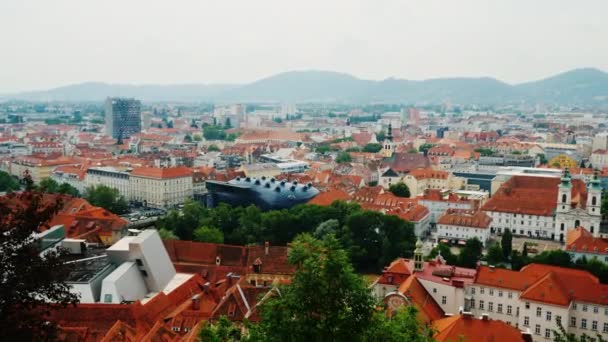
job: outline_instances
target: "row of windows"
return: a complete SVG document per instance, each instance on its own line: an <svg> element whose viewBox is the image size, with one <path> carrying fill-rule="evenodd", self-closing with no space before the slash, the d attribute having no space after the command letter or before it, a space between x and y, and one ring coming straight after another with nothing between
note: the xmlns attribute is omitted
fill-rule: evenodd
<svg viewBox="0 0 608 342"><path fill-rule="evenodd" d="M490 313L494 311L494 303L492 302L488 302L488 306L487 309ZM478 307L481 310L485 310L485 301L480 299ZM512 307L511 305L507 305L506 310L506 314L508 315L512 315L513 313ZM497 313L503 313L503 304L499 303L498 305L497 303ZM472 299L470 303L471 303L471 308L475 308L475 300Z"/></svg>
<svg viewBox="0 0 608 342"><path fill-rule="evenodd" d="M588 323L587 319L581 319L580 324L580 329L587 329L588 327ZM593 331L597 331L598 329L598 321L594 320L593 319L591 326L591 330ZM574 327L573 328L577 327L577 321L576 317L571 317L570 320L570 327ZM608 323L604 323L602 332L607 333L608 331Z"/></svg>
<svg viewBox="0 0 608 342"><path fill-rule="evenodd" d="M582 312L587 312L589 311L589 307L587 304L583 304L581 305L580 306L582 308L580 308ZM599 307L597 306L593 306L593 313L599 313ZM576 304L578 303L573 303L572 308L572 310L576 310L578 309L579 305ZM607 307L605 308L604 309L604 314L608 316L608 307Z"/></svg>
<svg viewBox="0 0 608 342"><path fill-rule="evenodd" d="M488 290L490 296L494 296L495 292L496 291L492 288L489 288ZM470 289L470 293L473 295L477 294L476 293L476 289L475 287L471 287ZM502 290L498 290L497 293L498 297L503 297L504 293ZM485 294L485 292L486 292L484 287L480 287L479 289L479 293L481 294ZM507 296L509 299L513 298L513 293L508 291L507 292Z"/></svg>

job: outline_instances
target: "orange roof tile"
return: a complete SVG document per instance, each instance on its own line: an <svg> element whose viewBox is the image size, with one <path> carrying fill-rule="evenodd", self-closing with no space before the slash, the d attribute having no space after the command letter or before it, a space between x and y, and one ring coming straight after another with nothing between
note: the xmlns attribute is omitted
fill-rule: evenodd
<svg viewBox="0 0 608 342"><path fill-rule="evenodd" d="M441 216L437 222L438 224L463 226L477 228L489 228L492 221L491 217L490 217L482 211L478 210L478 211L465 210L453 209L450 208Z"/></svg>
<svg viewBox="0 0 608 342"><path fill-rule="evenodd" d="M139 168L135 168L131 173L132 176L135 176L151 178L159 178L163 179L184 177L188 177L192 176L192 169L185 167L160 168L146 167L141 167Z"/></svg>
<svg viewBox="0 0 608 342"><path fill-rule="evenodd" d="M418 310L418 320L424 323L429 323L443 317L444 312L441 308L420 282L415 276L410 276L400 285L398 291L407 297L412 305Z"/></svg>
<svg viewBox="0 0 608 342"><path fill-rule="evenodd" d="M567 232L565 250L570 252L587 253L593 254L608 255L608 239L594 237L589 231L582 227L578 227Z"/></svg>
<svg viewBox="0 0 608 342"><path fill-rule="evenodd" d="M433 322L433 327L436 332L434 336L437 342L454 342L462 340L480 342L508 342L525 341L521 332L516 328L498 320L486 319L477 319L468 315L457 315L448 317Z"/></svg>

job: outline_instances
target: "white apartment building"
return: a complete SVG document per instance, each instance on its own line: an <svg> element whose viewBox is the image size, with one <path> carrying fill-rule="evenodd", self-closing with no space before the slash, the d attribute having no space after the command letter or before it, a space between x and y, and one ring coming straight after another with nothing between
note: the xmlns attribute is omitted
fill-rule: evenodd
<svg viewBox="0 0 608 342"><path fill-rule="evenodd" d="M111 167L96 167L88 169L85 178L85 183L86 187L94 186L102 184L111 188L116 189L128 200L138 201L147 206L161 208L173 207L184 202L193 196L193 184L192 169L185 167L161 168L142 167L133 169L131 172L123 172Z"/></svg>
<svg viewBox="0 0 608 342"><path fill-rule="evenodd" d="M402 178L402 180L408 187L412 196L422 195L427 189L450 190L458 190L464 188L466 181L464 178L453 176L451 173L444 171L429 169L417 169L413 170Z"/></svg>
<svg viewBox="0 0 608 342"><path fill-rule="evenodd" d="M446 196L444 196L443 192L439 190L426 190L423 195L418 197L418 203L428 209L430 213L430 223L435 224L440 217L444 214L446 210L451 209L472 210L474 205L473 201L463 199L454 194L450 193Z"/></svg>
<svg viewBox="0 0 608 342"><path fill-rule="evenodd" d="M590 161L593 167L595 168L602 169L608 167L608 150L604 149L599 149L593 151L590 157Z"/></svg>
<svg viewBox="0 0 608 342"><path fill-rule="evenodd" d="M438 239L442 239L464 241L471 238L476 238L480 240L485 247L490 235L490 227L492 220L487 214L479 210L468 210L448 209L439 219L437 222L437 235Z"/></svg>
<svg viewBox="0 0 608 342"><path fill-rule="evenodd" d="M493 319L501 320L524 331L528 330L532 335L534 341L551 341L553 337L553 330L558 330L559 321L567 332L580 336L584 333L592 337L598 334L608 334L608 285L600 284L596 277L585 271L538 264L531 264L518 271L495 268L491 266L479 266L474 282L466 286L465 310L477 315L487 314Z"/></svg>
<svg viewBox="0 0 608 342"><path fill-rule="evenodd" d="M481 208L492 218L491 233L500 233L508 228L514 235L519 235L538 238L547 238L563 242L568 231L579 226L587 227L594 236L599 236L601 187L596 173L588 186L580 179L572 179L567 169L562 178L521 176L514 176L500 186L494 195Z"/></svg>
<svg viewBox="0 0 608 342"><path fill-rule="evenodd" d="M87 170L84 180L85 186L87 188L94 186L103 185L118 190L121 195L128 199L132 199L132 194L130 182L130 176L128 172L121 171L112 167L92 167Z"/></svg>
<svg viewBox="0 0 608 342"><path fill-rule="evenodd" d="M138 168L133 170L130 174L130 179L131 199L142 202L146 206L167 208L175 206L184 202L193 196L193 188L192 169L185 167L177 167L173 168Z"/></svg>

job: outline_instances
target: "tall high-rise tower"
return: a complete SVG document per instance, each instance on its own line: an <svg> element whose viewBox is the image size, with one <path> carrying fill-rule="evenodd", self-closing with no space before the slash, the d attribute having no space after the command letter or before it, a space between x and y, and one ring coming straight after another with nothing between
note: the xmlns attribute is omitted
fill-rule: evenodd
<svg viewBox="0 0 608 342"><path fill-rule="evenodd" d="M106 135L119 140L132 136L133 134L141 132L141 103L139 100L124 98L107 98L105 108Z"/></svg>

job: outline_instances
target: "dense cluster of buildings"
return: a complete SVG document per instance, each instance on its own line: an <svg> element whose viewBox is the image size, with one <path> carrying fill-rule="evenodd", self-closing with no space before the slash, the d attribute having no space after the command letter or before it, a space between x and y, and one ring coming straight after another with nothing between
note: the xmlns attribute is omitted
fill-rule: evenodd
<svg viewBox="0 0 608 342"><path fill-rule="evenodd" d="M66 122L49 122L50 114L18 113L21 120L0 124L0 170L22 180L28 176L37 184L48 178L84 193L89 187L102 185L115 189L134 207L178 208L191 198L211 207L223 202L235 205L256 205L264 210L287 208L298 204L329 205L337 200L358 203L362 208L397 216L412 223L416 236L427 243L443 242L457 246L474 237L486 247L507 230L519 239L554 241L575 259L585 258L608 262L608 233L602 211L602 194L608 187L608 135L602 114L566 111L518 113L443 108L425 109L404 107L396 111L337 106L330 111L325 106L281 104L196 106L142 103L136 99L108 98L102 110L87 112L88 107L52 106L52 114L63 113ZM184 241L162 241L151 231L129 231L126 220L81 199L69 199L51 222L50 234L63 235L64 244L76 252L73 261L82 267L70 280L85 300L76 310L57 314L66 335L79 334L95 339L129 336L133 339L192 339L200 321L224 315L234 320L257 320L255 304L277 284L288 282L294 270L286 261L287 247L201 244ZM487 266L467 269L446 265L441 257L425 262L419 245L413 260L398 259L389 265L371 288L391 311L403 305L416 305L422 318L438 330L437 340L448 341L456 331L473 340L485 340L499 332L512 340L543 341L561 321L569 333L608 333L607 287L586 272L532 264L516 272ZM409 190L409 198L393 192L395 185L403 183ZM81 243L99 248L80 249Z"/></svg>
<svg viewBox="0 0 608 342"><path fill-rule="evenodd" d="M508 341L540 341L553 340L555 331L559 331L559 323L567 332L581 337L584 333L594 339L597 334L603 335L608 334L608 284L601 284L597 277L585 271L538 264L530 264L517 271L487 266L478 266L475 270L447 265L441 256L429 261L423 261L420 243L412 260L398 258L385 268L381 276L373 283L372 288L376 297L384 302L388 310L396 310L405 305L412 305L418 309L422 320L435 325L446 320L446 316L453 320L468 320L470 324L478 327L489 326L491 321L496 331L470 331L464 336L478 340L492 340L485 337L504 329L518 333ZM501 335L494 335L494 340L503 340Z"/></svg>

